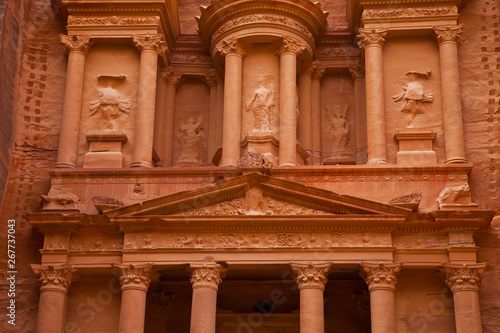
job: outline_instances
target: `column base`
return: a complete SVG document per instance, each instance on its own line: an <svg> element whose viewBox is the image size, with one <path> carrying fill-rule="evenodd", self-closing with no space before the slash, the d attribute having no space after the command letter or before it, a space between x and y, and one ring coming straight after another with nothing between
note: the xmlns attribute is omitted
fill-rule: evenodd
<svg viewBox="0 0 500 333"><path fill-rule="evenodd" d="M459 157L452 157L454 158L447 159L445 162L445 164L449 164L462 163L467 163L467 160L465 158Z"/></svg>
<svg viewBox="0 0 500 333"><path fill-rule="evenodd" d="M365 164L367 165L371 165L384 164L388 164L388 161L386 159L382 158L373 158L375 159L371 159Z"/></svg>
<svg viewBox="0 0 500 333"><path fill-rule="evenodd" d="M137 168L141 167L146 168L151 168L152 166L152 164L148 162L140 161L136 162L134 162L129 166L132 168Z"/></svg>
<svg viewBox="0 0 500 333"><path fill-rule="evenodd" d="M54 168L61 169L76 169L76 166L73 164L72 163L60 162L61 163L56 163L54 166Z"/></svg>

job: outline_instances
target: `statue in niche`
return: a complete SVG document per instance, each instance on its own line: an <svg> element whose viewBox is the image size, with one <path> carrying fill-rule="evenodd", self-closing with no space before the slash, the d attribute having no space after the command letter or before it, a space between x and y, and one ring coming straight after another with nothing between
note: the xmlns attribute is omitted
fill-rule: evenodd
<svg viewBox="0 0 500 333"><path fill-rule="evenodd" d="M203 131L205 127L205 119L204 115L200 115L196 120L195 117L190 117L185 121L179 123L177 138L179 143L182 145L182 150L178 162L187 162L191 163L196 162L202 163L203 159L203 149L205 138Z"/></svg>
<svg viewBox="0 0 500 333"><path fill-rule="evenodd" d="M252 111L254 118L254 128L251 132L264 133L272 133L271 127L272 113L275 103L274 93L262 85L260 85L255 91L253 96L247 106L246 110L247 112Z"/></svg>
<svg viewBox="0 0 500 333"><path fill-rule="evenodd" d="M131 106L130 100L125 99L121 99L118 91L110 87L98 89L100 90L99 100L90 103L90 115L93 116L99 113L104 122L99 123L103 130L117 130L117 126L116 121L122 114L129 114Z"/></svg>
<svg viewBox="0 0 500 333"><path fill-rule="evenodd" d="M350 139L350 132L349 125L348 121L349 117L350 106L348 104L343 107L336 105L334 112L330 111L327 105L325 105L323 111L328 121L328 129L327 131L333 146L333 150L338 152L340 151L344 151Z"/></svg>
<svg viewBox="0 0 500 333"><path fill-rule="evenodd" d="M424 113L423 107L422 103L429 103L433 101L433 93L425 92L422 83L417 80L420 78L430 79L431 71L422 72L410 71L405 73L408 80L407 84L403 88L403 92L392 97L395 102L404 101L399 111L409 113L411 117L408 123L408 127L411 127L414 119L416 115Z"/></svg>

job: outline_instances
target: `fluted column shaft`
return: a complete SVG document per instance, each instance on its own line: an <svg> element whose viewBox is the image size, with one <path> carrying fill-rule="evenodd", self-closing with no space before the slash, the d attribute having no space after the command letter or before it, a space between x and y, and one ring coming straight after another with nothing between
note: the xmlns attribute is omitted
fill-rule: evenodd
<svg viewBox="0 0 500 333"><path fill-rule="evenodd" d="M152 162L153 141L154 133L154 125L157 72L158 54L166 51L165 43L161 41L161 35L156 35L152 36L146 35L133 35L132 39L137 48L141 51L138 90L137 110L135 130L135 138L133 154L133 161L130 167L152 167Z"/></svg>
<svg viewBox="0 0 500 333"><path fill-rule="evenodd" d="M456 329L457 333L483 333L482 328L479 297L480 282L487 264L442 264L446 275L446 283L453 293Z"/></svg>
<svg viewBox="0 0 500 333"><path fill-rule="evenodd" d="M120 275L120 281L122 293L121 298L120 316L119 325L119 333L143 333L144 329L146 302L146 296L151 281L150 277L152 264L145 264L139 265L129 264L127 265L113 265L113 267Z"/></svg>
<svg viewBox="0 0 500 333"><path fill-rule="evenodd" d="M317 165L321 164L322 160L321 130L321 79L324 72L326 68L319 67L319 62L315 61L313 64L312 80L311 85L312 107L312 140L313 160L313 164Z"/></svg>
<svg viewBox="0 0 500 333"><path fill-rule="evenodd" d="M295 279L298 285L300 292L300 333L322 333L325 331L324 322L324 293L325 285L327 281L327 277L331 264L292 264L290 265L294 273Z"/></svg>
<svg viewBox="0 0 500 333"><path fill-rule="evenodd" d="M62 120L59 141L57 160L55 168L75 168L77 161L77 155L82 99L84 78L86 53L91 45L90 40L90 36L74 35L70 36L64 35L60 35L60 39L63 44L68 55L67 73L63 106Z"/></svg>
<svg viewBox="0 0 500 333"><path fill-rule="evenodd" d="M313 155L312 142L312 104L311 89L312 79L311 75L312 69L312 64L306 64L300 69L300 73L298 78L299 96L299 108L300 112L298 125L297 128L297 136L299 141L305 149L310 155L306 161L306 164L312 164Z"/></svg>
<svg viewBox="0 0 500 333"><path fill-rule="evenodd" d="M386 133L385 122L384 85L383 70L383 54L382 50L385 36L387 35L387 29L366 29L360 28L359 45L365 49L366 89L367 134L368 156L368 160L367 164L374 164L387 163Z"/></svg>
<svg viewBox="0 0 500 333"><path fill-rule="evenodd" d="M361 263L362 269L361 275L367 283L370 294L370 301L371 323L372 333L396 333L396 326L395 305L394 294L397 281L397 276L402 267L402 263L396 264L381 264Z"/></svg>
<svg viewBox="0 0 500 333"><path fill-rule="evenodd" d="M67 303L67 294L71 281L72 268L67 265L31 265L32 269L39 277L40 284L41 282L39 303L37 316L36 329L36 333L61 333L65 332L65 326Z"/></svg>
<svg viewBox="0 0 500 333"><path fill-rule="evenodd" d="M247 54L249 46L247 44L240 42L233 38L223 41L222 45L218 47L219 52L225 56L225 71L224 94L223 128L222 149L222 155L220 164L223 166L236 166L240 158L241 124L241 105L242 83L242 65L243 57Z"/></svg>
<svg viewBox="0 0 500 333"><path fill-rule="evenodd" d="M208 264L190 265L191 277L191 281L193 289L191 317L190 333L215 333L216 323L216 308L218 287L221 282L226 270L221 265L214 263Z"/></svg>
<svg viewBox="0 0 500 333"><path fill-rule="evenodd" d="M444 123L444 129L446 152L446 163L466 163L464 135L461 101L458 56L457 48L460 42L460 36L463 26L459 25L460 26L434 27L439 45L440 68L442 95L442 108Z"/></svg>

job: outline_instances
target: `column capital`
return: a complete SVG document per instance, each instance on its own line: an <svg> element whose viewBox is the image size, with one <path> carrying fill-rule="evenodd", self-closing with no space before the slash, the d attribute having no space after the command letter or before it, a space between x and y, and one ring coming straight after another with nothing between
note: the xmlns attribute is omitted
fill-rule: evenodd
<svg viewBox="0 0 500 333"><path fill-rule="evenodd" d="M215 69L216 73L216 77L217 83L224 83L224 80L225 70L224 66L220 65L217 65Z"/></svg>
<svg viewBox="0 0 500 333"><path fill-rule="evenodd" d="M312 78L318 80L320 80L322 77L326 69L324 66L320 65L320 62L317 60L312 62Z"/></svg>
<svg viewBox="0 0 500 333"><path fill-rule="evenodd" d="M317 289L324 290L326 282L328 281L327 276L332 264L331 263L315 264L310 263L306 264L291 263L290 266L294 272L295 278L296 283L298 284L299 290L306 289Z"/></svg>
<svg viewBox="0 0 500 333"><path fill-rule="evenodd" d="M358 44L360 48L365 48L369 46L374 45L382 47L385 41L385 38L388 32L388 29L377 29L373 28L371 29L359 28L360 35L358 35Z"/></svg>
<svg viewBox="0 0 500 333"><path fill-rule="evenodd" d="M91 40L89 35L67 35L61 34L59 35L61 43L64 45L64 50L66 54L68 54L73 51L82 52L80 53L86 54L93 43L89 41Z"/></svg>
<svg viewBox="0 0 500 333"><path fill-rule="evenodd" d="M119 273L120 277L119 279L121 286L122 291L130 289L143 290L141 291L147 292L151 281L151 272L152 264L129 264L119 265L111 264L114 270Z"/></svg>
<svg viewBox="0 0 500 333"><path fill-rule="evenodd" d="M365 67L363 63L358 63L349 66L349 71L353 80L357 80L362 79L365 75Z"/></svg>
<svg viewBox="0 0 500 333"><path fill-rule="evenodd" d="M360 274L367 284L370 291L377 290L387 290L394 291L397 283L397 277L402 268L403 264L402 263L388 264L381 263L377 264L371 263L361 263L362 271Z"/></svg>
<svg viewBox="0 0 500 333"><path fill-rule="evenodd" d="M287 35L283 35L282 37L282 41L272 45L274 49L275 54L280 55L284 54L285 53L292 53L297 55L302 53L305 49L306 48L306 44L305 43L301 43L297 40L294 38Z"/></svg>
<svg viewBox="0 0 500 333"><path fill-rule="evenodd" d="M434 26L433 29L436 35L438 43L441 44L447 42L451 42L455 43L459 46L462 42L461 35L463 31L463 24L459 24L461 25L453 26Z"/></svg>
<svg viewBox="0 0 500 333"><path fill-rule="evenodd" d="M209 88L216 87L217 83L217 81L216 77L217 77L215 69L209 69L209 71L203 74L206 82L209 87Z"/></svg>
<svg viewBox="0 0 500 333"><path fill-rule="evenodd" d="M191 277L190 281L192 284L193 289L202 288L209 288L217 291L218 287L226 273L227 269L221 265L216 263L206 263L202 264L191 264L188 269L191 273Z"/></svg>
<svg viewBox="0 0 500 333"><path fill-rule="evenodd" d="M297 73L300 75L304 75L311 76L313 71L314 66L312 61L303 61L297 64Z"/></svg>
<svg viewBox="0 0 500 333"><path fill-rule="evenodd" d="M458 291L470 291L479 292L481 278L486 268L486 263L482 263L480 264L443 264L443 270L446 275L445 282L451 290L454 293Z"/></svg>
<svg viewBox="0 0 500 333"><path fill-rule="evenodd" d="M72 274L74 270L71 265L64 264L60 265L38 265L32 264L31 267L34 273L39 276L40 288L40 292L49 291L54 291L63 293L67 293L71 283L72 278Z"/></svg>
<svg viewBox="0 0 500 333"><path fill-rule="evenodd" d="M217 52L218 51L224 56L226 56L230 54L237 54L241 56L242 57L246 56L251 49L252 49L252 45L241 41L236 39L235 37L230 37L230 38L223 40L222 43L217 46L216 45Z"/></svg>
<svg viewBox="0 0 500 333"><path fill-rule="evenodd" d="M170 86L176 87L180 81L183 75L182 73L173 71L173 68L170 66L163 68L160 72L158 76L158 81L162 83L164 83Z"/></svg>
<svg viewBox="0 0 500 333"><path fill-rule="evenodd" d="M158 34L159 35L152 35L146 34L148 35L131 35L133 44L137 47L139 51L143 52L144 51L151 51L156 53L161 54L167 51L168 49L165 42L162 39L162 35Z"/></svg>

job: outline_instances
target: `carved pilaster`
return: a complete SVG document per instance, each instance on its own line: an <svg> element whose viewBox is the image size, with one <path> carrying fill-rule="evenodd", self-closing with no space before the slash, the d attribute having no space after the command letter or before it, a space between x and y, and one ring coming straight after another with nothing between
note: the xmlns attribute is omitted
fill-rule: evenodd
<svg viewBox="0 0 500 333"><path fill-rule="evenodd" d="M145 264L137 265L133 264L121 265L113 265L113 269L119 273L120 277L120 282L122 291L130 289L134 289L143 291L147 292L151 281L151 272L152 264Z"/></svg>
<svg viewBox="0 0 500 333"><path fill-rule="evenodd" d="M237 54L243 57L246 56L251 49L252 47L251 45L238 40L233 37L232 37L225 40L223 40L221 44L220 44L216 47L219 52L224 56L228 55L229 54Z"/></svg>
<svg viewBox="0 0 500 333"><path fill-rule="evenodd" d="M358 80L364 78L365 72L364 64L362 63L358 63L349 66L349 71L353 80Z"/></svg>
<svg viewBox="0 0 500 333"><path fill-rule="evenodd" d="M385 264L381 263L377 264L365 263L361 263L362 268L363 270L360 274L367 284L370 292L374 290L386 290L395 291L395 287L397 282L397 277L402 268L403 263L391 264Z"/></svg>
<svg viewBox="0 0 500 333"><path fill-rule="evenodd" d="M216 291L218 290L218 285L222 282L222 278L225 276L226 268L219 264L214 263L212 264L190 264L189 270L191 273L191 281L193 289L202 288L207 288L212 289Z"/></svg>
<svg viewBox="0 0 500 333"><path fill-rule="evenodd" d="M217 77L215 69L211 69L206 73L204 75L205 81L206 81L209 88L216 87L217 83L217 81L216 77Z"/></svg>
<svg viewBox="0 0 500 333"><path fill-rule="evenodd" d="M283 35L282 39L282 43L277 44L273 45L275 46L275 50L274 51L277 55L281 55L283 53L293 53L297 55L301 53L305 50L306 46L306 44L302 43L291 37L286 35Z"/></svg>
<svg viewBox="0 0 500 333"><path fill-rule="evenodd" d="M454 293L458 291L470 291L479 292L481 279L486 267L486 262L481 264L443 264L443 269L446 276L445 282L451 290Z"/></svg>
<svg viewBox="0 0 500 333"><path fill-rule="evenodd" d="M372 28L372 29L359 28L360 35L358 35L358 44L360 48L364 48L373 45L377 45L382 47L384 42L385 42L385 38L388 32L388 29L376 29Z"/></svg>
<svg viewBox="0 0 500 333"><path fill-rule="evenodd" d="M295 280L298 285L299 290L306 289L319 289L324 291L327 280L328 282L327 275L331 267L331 263L319 264L298 264L292 263L290 265L294 273Z"/></svg>
<svg viewBox="0 0 500 333"><path fill-rule="evenodd" d="M82 52L80 53L86 54L93 43L90 40L90 36L86 35L68 35L60 34L59 36L62 44L64 44L64 50L66 54L67 54L73 51Z"/></svg>
<svg viewBox="0 0 500 333"><path fill-rule="evenodd" d="M144 51L151 51L156 53L161 54L167 51L168 49L165 42L162 40L162 36L158 34L159 35L132 35L132 40L133 44L137 47L139 51L143 52Z"/></svg>
<svg viewBox="0 0 500 333"><path fill-rule="evenodd" d="M437 26L433 27L435 34L436 34L438 43L441 44L446 42L450 42L455 43L459 46L462 42L461 35L463 31L463 26L461 23L460 25L454 26Z"/></svg>
<svg viewBox="0 0 500 333"><path fill-rule="evenodd" d="M158 76L158 81L166 84L170 86L177 87L178 84L182 78L183 74L179 72L174 72L172 67L168 66L161 70Z"/></svg>
<svg viewBox="0 0 500 333"><path fill-rule="evenodd" d="M40 292L49 291L54 291L63 293L67 293L70 286L72 277L73 269L70 265L62 264L64 265L38 265L32 264L31 267L34 273L39 276L40 288Z"/></svg>

